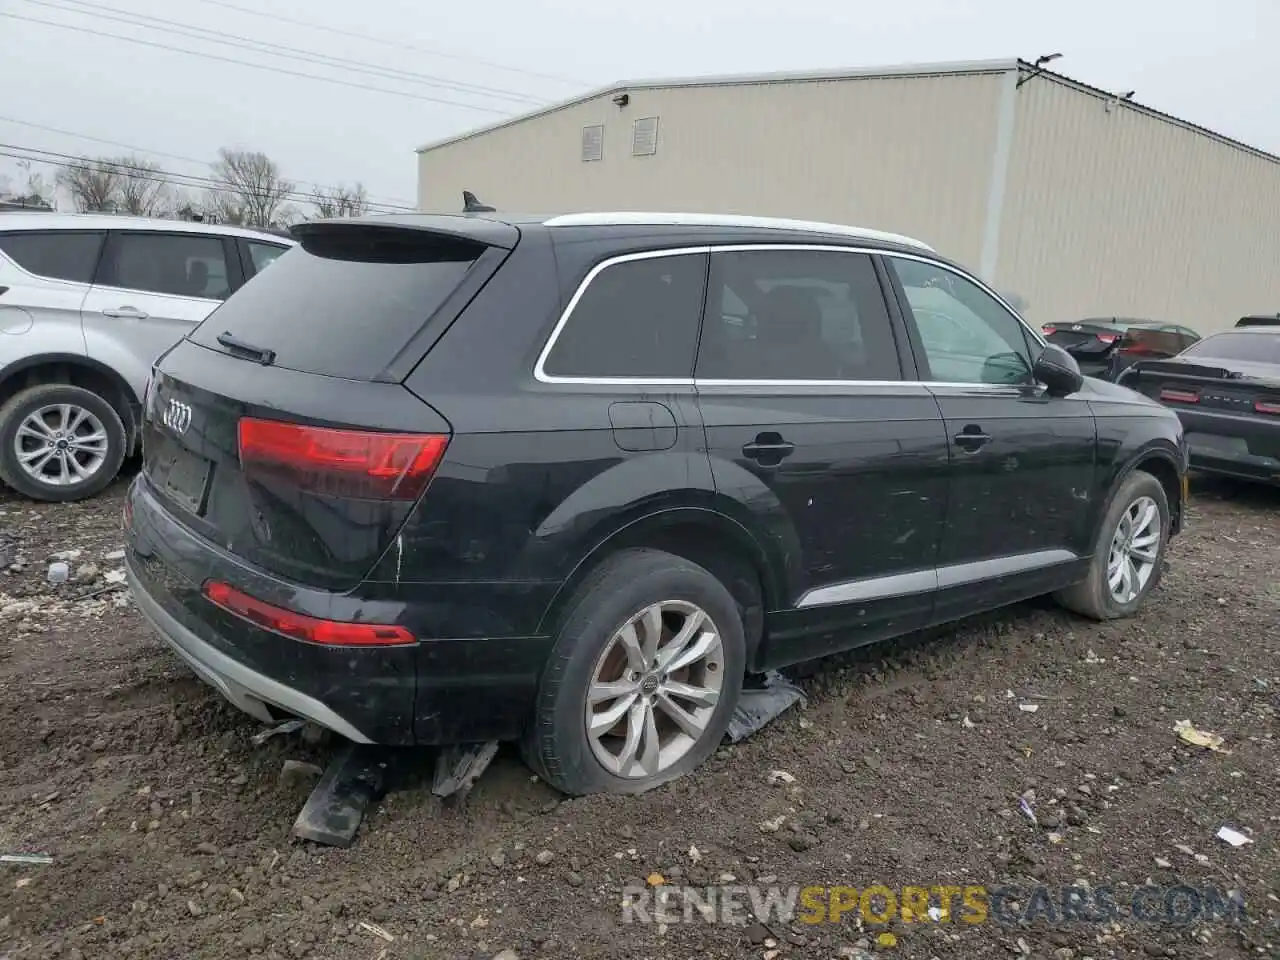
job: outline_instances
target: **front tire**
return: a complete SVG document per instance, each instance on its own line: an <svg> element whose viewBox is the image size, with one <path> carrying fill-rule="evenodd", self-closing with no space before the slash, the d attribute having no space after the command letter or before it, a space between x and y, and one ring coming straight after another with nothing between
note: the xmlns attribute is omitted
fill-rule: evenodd
<svg viewBox="0 0 1280 960"><path fill-rule="evenodd" d="M1136 614L1161 578L1171 525L1171 518L1167 495L1161 483L1152 475L1136 469L1121 484L1113 497L1099 532L1087 578L1082 582L1056 594L1055 599L1067 609L1098 621L1128 617Z"/></svg>
<svg viewBox="0 0 1280 960"><path fill-rule="evenodd" d="M631 794L645 792L699 766L721 742L741 690L745 666L745 635L737 604L727 588L704 568L677 556L650 549L628 549L609 558L584 581L568 605L540 685L533 720L522 745L526 762L548 783L570 796L597 793Z"/></svg>
<svg viewBox="0 0 1280 960"><path fill-rule="evenodd" d="M41 501L62 502L84 499L100 492L116 477L125 456L126 432L120 416L109 402L90 390L67 384L40 384L20 391L0 407L0 480L24 495Z"/></svg>

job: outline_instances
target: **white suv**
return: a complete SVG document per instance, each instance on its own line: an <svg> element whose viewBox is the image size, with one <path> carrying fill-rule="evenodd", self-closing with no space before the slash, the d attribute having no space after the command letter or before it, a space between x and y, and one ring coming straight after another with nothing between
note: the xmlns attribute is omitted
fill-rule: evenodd
<svg viewBox="0 0 1280 960"><path fill-rule="evenodd" d="M225 226L113 216L22 212L0 215L0 480L24 494L41 500L70 501L94 495L110 483L138 440L141 402L152 364L159 355L201 323L219 304L294 244L283 237Z"/></svg>

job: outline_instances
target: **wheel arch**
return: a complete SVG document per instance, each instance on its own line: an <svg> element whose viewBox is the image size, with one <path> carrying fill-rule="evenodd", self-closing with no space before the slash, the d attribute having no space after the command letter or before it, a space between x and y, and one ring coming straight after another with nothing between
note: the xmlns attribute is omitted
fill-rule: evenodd
<svg viewBox="0 0 1280 960"><path fill-rule="evenodd" d="M126 456L137 448L141 415L140 402L125 379L109 366L86 356L68 353L49 353L30 356L14 362L0 370L0 405L28 387L49 383L61 383L88 389L102 397L119 415L126 431Z"/></svg>
<svg viewBox="0 0 1280 960"><path fill-rule="evenodd" d="M1179 533L1183 523L1182 470L1175 454L1160 447L1148 447L1131 458L1117 474L1113 480L1108 493L1108 505L1120 486L1135 471L1145 472L1155 477L1165 491L1170 511L1172 527L1171 533Z"/></svg>
<svg viewBox="0 0 1280 960"><path fill-rule="evenodd" d="M680 506L666 508L632 519L597 539L591 548L585 552L556 592L542 616L538 632L550 631L583 580L606 559L625 549L643 547L660 550L679 556L707 569L730 590L743 613L748 669L754 663L762 640L765 610L776 608L784 594L783 582L764 548L752 533L737 521L712 508L699 506Z"/></svg>

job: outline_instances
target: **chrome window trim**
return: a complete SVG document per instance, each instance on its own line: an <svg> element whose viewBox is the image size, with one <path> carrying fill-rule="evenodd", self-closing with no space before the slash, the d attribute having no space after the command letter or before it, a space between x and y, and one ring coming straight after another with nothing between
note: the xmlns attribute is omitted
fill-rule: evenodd
<svg viewBox="0 0 1280 960"><path fill-rule="evenodd" d="M913 260L943 269L973 283L993 298L1043 347L1047 342L997 293L975 276L932 257L870 247L818 244L750 243L746 244L709 244L623 254L608 258L595 265L581 281L559 318L538 356L533 370L536 381L547 384L602 386L668 386L691 387L700 385L721 387L802 386L825 387L900 386L951 387L1006 390L1020 385L908 380L880 381L855 380L737 379L682 377L678 378L564 376L547 374L545 364L573 312L593 280L606 269L617 264L641 260L688 255L709 255L713 253L800 251L857 254Z"/></svg>

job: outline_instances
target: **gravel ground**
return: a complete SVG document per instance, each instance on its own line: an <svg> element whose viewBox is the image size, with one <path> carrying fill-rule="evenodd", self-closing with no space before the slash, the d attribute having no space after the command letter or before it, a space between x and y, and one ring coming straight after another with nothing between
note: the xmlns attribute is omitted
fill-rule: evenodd
<svg viewBox="0 0 1280 960"><path fill-rule="evenodd" d="M90 504L36 505L0 493L0 852L48 852L52 865L0 864L0 957L241 958L251 956L398 960L413 957L850 957L1279 957L1280 905L1278 698L1280 687L1280 492L1222 483L1197 484L1187 533L1174 542L1167 577L1141 617L1107 625L1088 624L1041 601L825 664L803 680L810 700L752 739L722 751L697 774L642 797L562 800L504 752L462 806L442 804L411 784L387 796L349 851L323 849L293 840L290 831L310 781L280 776L284 760L325 761L327 745L283 735L254 748L255 721L234 711L192 676L143 625L117 580L122 481ZM1247 903L1245 920L1156 924L1120 914L1111 922L917 922L865 923L856 910L829 924L623 923L622 891L656 873L672 884L985 886L1111 888L1124 904L1139 884L1239 890ZM1223 753L1179 742L1173 727L1181 719L1224 737ZM72 581L56 588L45 581L49 556L72 549ZM1237 849L1214 836L1225 824L1255 841Z"/></svg>

